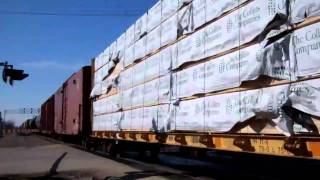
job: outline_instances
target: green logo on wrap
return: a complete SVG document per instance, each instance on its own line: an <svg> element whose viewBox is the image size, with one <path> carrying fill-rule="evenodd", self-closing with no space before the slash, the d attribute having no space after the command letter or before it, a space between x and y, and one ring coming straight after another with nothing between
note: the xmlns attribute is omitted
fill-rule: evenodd
<svg viewBox="0 0 320 180"><path fill-rule="evenodd" d="M276 14L276 5L275 0L268 0L268 9L269 15L273 15Z"/></svg>

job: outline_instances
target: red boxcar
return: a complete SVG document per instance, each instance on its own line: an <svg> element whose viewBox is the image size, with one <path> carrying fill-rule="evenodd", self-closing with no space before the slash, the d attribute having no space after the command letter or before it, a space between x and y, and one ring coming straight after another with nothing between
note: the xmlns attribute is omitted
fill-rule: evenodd
<svg viewBox="0 0 320 180"><path fill-rule="evenodd" d="M54 96L51 96L46 102L42 104L41 109L40 127L42 133L49 134L55 133L54 132L54 118L55 100Z"/></svg>
<svg viewBox="0 0 320 180"><path fill-rule="evenodd" d="M55 130L56 134L65 135L87 135L90 131L91 127L90 118L90 102L89 98L91 87L91 66L85 66L76 73L71 76L55 94L55 102L56 100L55 109Z"/></svg>

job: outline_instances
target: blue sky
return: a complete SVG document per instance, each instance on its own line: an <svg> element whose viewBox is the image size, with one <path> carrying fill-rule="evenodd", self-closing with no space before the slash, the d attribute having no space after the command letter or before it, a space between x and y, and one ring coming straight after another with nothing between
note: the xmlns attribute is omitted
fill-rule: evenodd
<svg viewBox="0 0 320 180"><path fill-rule="evenodd" d="M141 15L147 11L158 0L44 0L0 0L0 61L6 60L16 68L25 70L25 72L30 74L28 78L21 82L16 82L13 87L0 82L0 110L21 108L26 107L39 107L49 96L55 92L58 88L72 73L77 71L81 66L90 64L90 59L94 57L102 51L129 27ZM87 14L104 13L108 14L113 13L134 12L135 16L65 16L21 15L11 14L14 12L51 13L64 13ZM10 115L6 119L17 119L17 124L21 123L27 116L22 116Z"/></svg>

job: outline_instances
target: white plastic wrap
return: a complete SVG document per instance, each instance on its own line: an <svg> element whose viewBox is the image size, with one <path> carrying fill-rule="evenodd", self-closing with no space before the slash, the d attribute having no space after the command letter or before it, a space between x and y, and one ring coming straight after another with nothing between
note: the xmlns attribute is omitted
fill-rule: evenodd
<svg viewBox="0 0 320 180"><path fill-rule="evenodd" d="M94 84L93 88L90 94L90 97L94 97L98 96L102 94L102 88L101 83L98 83Z"/></svg>
<svg viewBox="0 0 320 180"><path fill-rule="evenodd" d="M157 106L158 108L157 117L158 127L158 131L163 132L165 132L174 128L175 127L175 123L174 110L170 109L170 105L169 104L166 104Z"/></svg>
<svg viewBox="0 0 320 180"><path fill-rule="evenodd" d="M127 111L123 111L123 113L119 122L119 129L124 131L131 130L131 121L132 123L131 118L132 120L131 113L133 111L129 110Z"/></svg>
<svg viewBox="0 0 320 180"><path fill-rule="evenodd" d="M171 43L177 39L178 20L178 15L177 13L173 15L170 18L163 22L162 21L161 28L161 46L164 46L170 43Z"/></svg>
<svg viewBox="0 0 320 180"><path fill-rule="evenodd" d="M192 7L192 23L193 29L196 29L205 23L206 19L206 0L193 0L191 5ZM210 8L212 7L207 7Z"/></svg>
<svg viewBox="0 0 320 180"><path fill-rule="evenodd" d="M241 22L234 22L240 24L240 45L251 41L260 35L265 31L267 27L271 27L270 22L277 22L277 26L273 27L274 31L282 25L286 23L287 12L286 11L285 0L281 0L265 1L257 0L250 3L240 8L240 16ZM235 26L235 24L231 25L230 22L227 25L227 29ZM277 15L283 19L274 19ZM233 18L237 18L238 14L237 16ZM275 32L272 33L276 34Z"/></svg>
<svg viewBox="0 0 320 180"><path fill-rule="evenodd" d="M171 98L173 94L172 93L171 86L172 88L172 81L171 74L169 74L165 76L159 78L159 104L168 103L170 103Z"/></svg>
<svg viewBox="0 0 320 180"><path fill-rule="evenodd" d="M220 16L224 13L229 11L236 7L240 4L248 0L206 0L206 7L210 7L208 8L206 8L206 22L208 22L219 17Z"/></svg>
<svg viewBox="0 0 320 180"><path fill-rule="evenodd" d="M205 85L205 68L204 64L198 64L200 65L193 66L189 68L179 71L176 76L177 96L179 98L191 96L197 94L199 94L204 93Z"/></svg>
<svg viewBox="0 0 320 180"><path fill-rule="evenodd" d="M156 51L160 48L161 42L161 26L159 26L147 34L147 43L146 54L152 53Z"/></svg>
<svg viewBox="0 0 320 180"><path fill-rule="evenodd" d="M158 129L158 119L157 115L158 107L156 106L153 106L149 107L144 107L143 110L143 123L142 130L147 131L157 131Z"/></svg>
<svg viewBox="0 0 320 180"><path fill-rule="evenodd" d="M204 57L205 47L204 43L204 39L205 35L203 30L201 30L196 32L190 36L187 37L178 42L178 55L177 62L173 62L173 68L175 69L179 67L185 63L189 62L196 61Z"/></svg>
<svg viewBox="0 0 320 180"><path fill-rule="evenodd" d="M117 50L118 56L120 63L123 63L125 55L125 44L126 36L124 32L117 40Z"/></svg>
<svg viewBox="0 0 320 180"><path fill-rule="evenodd" d="M110 82L110 81L108 78L104 80L101 82L101 94L106 94L107 93L109 88L112 86L112 82Z"/></svg>
<svg viewBox="0 0 320 180"><path fill-rule="evenodd" d="M223 52L249 42L260 36L262 33L267 34L267 32L264 32L268 26L274 19L277 14L280 15L286 16L285 8L281 8L283 4L283 0L277 0L273 1L256 1L252 2L245 6L241 7L239 11L235 11L228 15L212 23L205 28L205 49L206 57L215 55L219 53ZM279 28L281 24L285 23L283 18L278 26L273 28Z"/></svg>
<svg viewBox="0 0 320 180"><path fill-rule="evenodd" d="M159 84L159 79L155 79L155 80L150 81L144 84L144 94L143 92L144 99L144 103L143 101L144 106L153 105L158 104L158 100Z"/></svg>
<svg viewBox="0 0 320 180"><path fill-rule="evenodd" d="M118 58L117 43L115 40L110 46L110 59L114 61Z"/></svg>
<svg viewBox="0 0 320 180"><path fill-rule="evenodd" d="M193 1L191 0L179 0L178 6L181 7L187 5L191 2Z"/></svg>
<svg viewBox="0 0 320 180"><path fill-rule="evenodd" d="M101 62L100 67L101 67L105 65L109 62L111 58L110 47L109 47L105 49L101 55L100 60L101 61L100 64Z"/></svg>
<svg viewBox="0 0 320 180"><path fill-rule="evenodd" d="M291 95L290 93L289 98L291 102L292 107L301 111L305 113L319 117L320 117L320 80L318 79L312 79L314 80L309 80L301 82L295 83L292 86L290 90L291 90Z"/></svg>
<svg viewBox="0 0 320 180"><path fill-rule="evenodd" d="M146 61L141 61L141 62L132 67L133 72L132 77L133 75L133 81L132 86L134 86L139 85L144 83L145 67L146 69L145 64Z"/></svg>
<svg viewBox="0 0 320 180"><path fill-rule="evenodd" d="M181 101L179 105L176 108L175 130L181 130L186 131L184 130L197 131L204 131L204 98L197 98L199 99L195 99L186 101Z"/></svg>
<svg viewBox="0 0 320 180"><path fill-rule="evenodd" d="M116 112L120 110L122 106L121 103L121 98L120 94L117 94L110 96L104 99L106 99L106 102L105 102L108 107L107 110L108 110L107 113Z"/></svg>
<svg viewBox="0 0 320 180"><path fill-rule="evenodd" d="M259 44L257 44L226 55L220 57L216 59L213 59L205 63L205 70L206 68L205 77L205 93L222 90L235 87L239 87L243 81L253 80L257 78L261 75L263 64L261 57L259 57L259 53L261 49Z"/></svg>
<svg viewBox="0 0 320 180"><path fill-rule="evenodd" d="M144 102L144 84L137 86L132 88L132 107L135 108L133 107L138 107L143 106Z"/></svg>
<svg viewBox="0 0 320 180"><path fill-rule="evenodd" d="M189 4L178 11L178 37L179 37L186 34L193 32L192 21L192 8L191 4Z"/></svg>
<svg viewBox="0 0 320 180"><path fill-rule="evenodd" d="M177 12L179 0L162 0L162 22L164 21L176 12Z"/></svg>
<svg viewBox="0 0 320 180"><path fill-rule="evenodd" d="M135 38L135 28L134 24L132 25L127 29L126 34L126 44L125 42L126 46L126 49L130 47L134 44Z"/></svg>
<svg viewBox="0 0 320 180"><path fill-rule="evenodd" d="M318 73L320 73L320 60L319 56L320 50L320 23L317 23L294 31L291 37L290 50L290 58L295 60L297 63L298 73L296 74L300 77L317 74Z"/></svg>
<svg viewBox="0 0 320 180"><path fill-rule="evenodd" d="M269 45L262 50L263 58L262 60L263 74L272 77L279 79L281 79L292 80L292 81L297 79L295 76L297 68L296 64L295 59L294 57L290 57L290 47L289 49L291 36L289 35L288 35L278 40Z"/></svg>
<svg viewBox="0 0 320 180"><path fill-rule="evenodd" d="M159 26L161 22L161 1L158 1L153 7L149 9L148 14L148 18L147 22L148 20L147 26L148 34L151 31L155 28Z"/></svg>
<svg viewBox="0 0 320 180"><path fill-rule="evenodd" d="M135 43L134 58L136 60L143 58L146 54L146 47L147 41L146 41L147 39L145 35L144 37L140 39Z"/></svg>
<svg viewBox="0 0 320 180"><path fill-rule="evenodd" d="M145 14L136 21L135 26L135 41L139 40L139 39L147 33L147 18L148 16L146 12Z"/></svg>
<svg viewBox="0 0 320 180"><path fill-rule="evenodd" d="M160 53L161 58L160 61L160 67L159 74L160 76L168 74L171 70L172 68L172 64L173 62L177 62L177 45L175 44L163 49Z"/></svg>
<svg viewBox="0 0 320 180"><path fill-rule="evenodd" d="M151 56L145 60L145 79L144 77L145 82L146 82L153 79L158 77L159 75L159 67L160 59L161 57L159 53L156 54L152 56Z"/></svg>
<svg viewBox="0 0 320 180"><path fill-rule="evenodd" d="M122 102L122 108L127 109L131 108L132 104L132 89L130 89L122 91L122 99L121 104Z"/></svg>
<svg viewBox="0 0 320 180"><path fill-rule="evenodd" d="M129 128L133 131L141 131L143 127L143 108L137 108L139 109L135 109L131 111L131 128Z"/></svg>
<svg viewBox="0 0 320 180"><path fill-rule="evenodd" d="M111 125L110 130L113 131L118 131L119 129L119 123L122 117L122 112L115 112L117 113L113 113L112 116Z"/></svg>
<svg viewBox="0 0 320 180"><path fill-rule="evenodd" d="M128 48L126 48L125 54L124 67L126 67L130 65L134 62L135 58L134 60L134 50L135 50L134 46L135 48L134 44Z"/></svg>
<svg viewBox="0 0 320 180"><path fill-rule="evenodd" d="M217 95L218 96L213 96L205 97L205 130L208 131L212 131L216 132L223 131L229 131L236 123L240 122L240 114L236 112L239 111L239 107L235 107L240 105L236 102L238 102L240 97L240 93L236 91L236 93Z"/></svg>
<svg viewBox="0 0 320 180"><path fill-rule="evenodd" d="M291 23L297 23L302 21L306 18L308 17L319 16L320 14L320 2L317 0L292 0L291 2L290 0L291 12Z"/></svg>
<svg viewBox="0 0 320 180"><path fill-rule="evenodd" d="M120 77L120 88L123 90L125 90L132 87L133 79L133 68L129 68L121 72Z"/></svg>

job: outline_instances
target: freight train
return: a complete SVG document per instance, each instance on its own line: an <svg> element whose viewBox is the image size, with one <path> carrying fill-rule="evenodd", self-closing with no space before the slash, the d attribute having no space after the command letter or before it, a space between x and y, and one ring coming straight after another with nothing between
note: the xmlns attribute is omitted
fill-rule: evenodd
<svg viewBox="0 0 320 180"><path fill-rule="evenodd" d="M320 159L320 138L319 134L320 106L320 63L319 54L320 4L318 0L302 1L286 1L282 0L266 1L252 0L236 1L232 0L222 1L200 0L161 0L124 32L118 39L92 60L91 67L87 66L71 76L41 107L40 131L44 134L76 140L86 146L102 145L110 152L131 148L135 148L141 151L147 150L156 155L161 146L173 146L200 151L210 150L253 153L269 155Z"/></svg>

